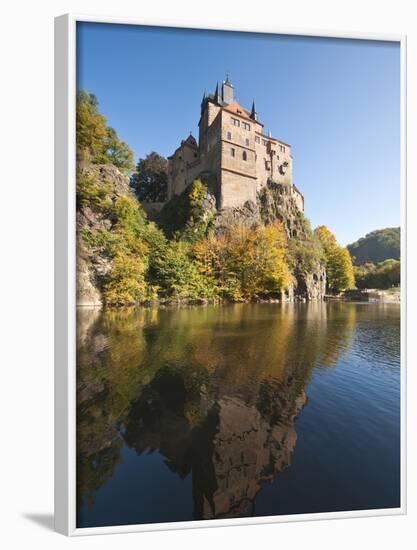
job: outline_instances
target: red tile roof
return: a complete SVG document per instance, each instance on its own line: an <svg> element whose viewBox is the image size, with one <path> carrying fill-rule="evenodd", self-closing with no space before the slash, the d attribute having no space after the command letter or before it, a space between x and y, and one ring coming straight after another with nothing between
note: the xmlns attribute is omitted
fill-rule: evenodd
<svg viewBox="0 0 417 550"><path fill-rule="evenodd" d="M224 107L223 108L224 110L237 115L241 117L251 121L254 122L249 116L247 112L244 108L240 106L240 104L235 101L229 104L228 104Z"/></svg>

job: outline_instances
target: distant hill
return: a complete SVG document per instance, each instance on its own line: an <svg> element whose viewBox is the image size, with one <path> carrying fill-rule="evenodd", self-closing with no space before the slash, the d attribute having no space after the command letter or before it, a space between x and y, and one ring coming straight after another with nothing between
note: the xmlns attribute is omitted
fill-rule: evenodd
<svg viewBox="0 0 417 550"><path fill-rule="evenodd" d="M347 246L355 265L361 265L369 262L376 263L389 259L400 259L400 227L388 228L377 230L367 234L366 236Z"/></svg>

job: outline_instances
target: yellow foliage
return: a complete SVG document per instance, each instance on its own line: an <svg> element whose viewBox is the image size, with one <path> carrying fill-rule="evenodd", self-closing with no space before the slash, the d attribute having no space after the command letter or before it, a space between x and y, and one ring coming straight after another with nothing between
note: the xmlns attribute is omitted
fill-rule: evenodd
<svg viewBox="0 0 417 550"><path fill-rule="evenodd" d="M285 260L286 252L286 244L285 233L280 222L274 224L266 227L250 228L242 224L231 225L218 237L211 235L194 246L194 253L199 270L206 277L213 278L216 282L220 293L236 301L252 299L258 296L265 296L279 293L291 283L291 273Z"/></svg>
<svg viewBox="0 0 417 550"><path fill-rule="evenodd" d="M348 250L340 246L332 232L325 226L320 226L316 228L315 233L319 239L323 247L325 259L327 276L327 281L328 287L331 292L337 293L345 289L353 287L355 283L352 260Z"/></svg>
<svg viewBox="0 0 417 550"><path fill-rule="evenodd" d="M111 273L111 277L104 290L105 301L107 305L125 305L134 304L147 299L147 286L145 280L145 265L140 257L136 257L119 252L113 259Z"/></svg>

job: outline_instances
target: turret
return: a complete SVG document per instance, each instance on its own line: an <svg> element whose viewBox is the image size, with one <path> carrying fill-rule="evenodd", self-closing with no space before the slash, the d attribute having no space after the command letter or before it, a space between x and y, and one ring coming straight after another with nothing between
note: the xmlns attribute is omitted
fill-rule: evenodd
<svg viewBox="0 0 417 550"><path fill-rule="evenodd" d="M226 80L223 82L222 87L222 97L223 101L225 104L229 104L233 102L234 100L234 89L229 79L229 77L227 74Z"/></svg>

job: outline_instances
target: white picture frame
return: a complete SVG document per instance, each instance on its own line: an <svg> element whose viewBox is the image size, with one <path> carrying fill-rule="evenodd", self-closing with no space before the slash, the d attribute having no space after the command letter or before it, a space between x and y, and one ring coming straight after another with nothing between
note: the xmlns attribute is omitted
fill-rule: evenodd
<svg viewBox="0 0 417 550"><path fill-rule="evenodd" d="M304 29L259 28L205 27L206 30L240 31L321 37L392 41L399 42L401 50L401 269L402 288L401 309L401 504L400 508L363 511L339 512L197 521L89 528L76 528L76 377L76 314L75 181L75 109L76 87L76 22L89 22L170 27L196 28L168 21L164 24L137 19L68 14L55 18L55 531L68 536L72 536L225 526L316 520L393 515L406 513L406 325L406 302L407 292L406 267L406 36L394 35L315 32Z"/></svg>

